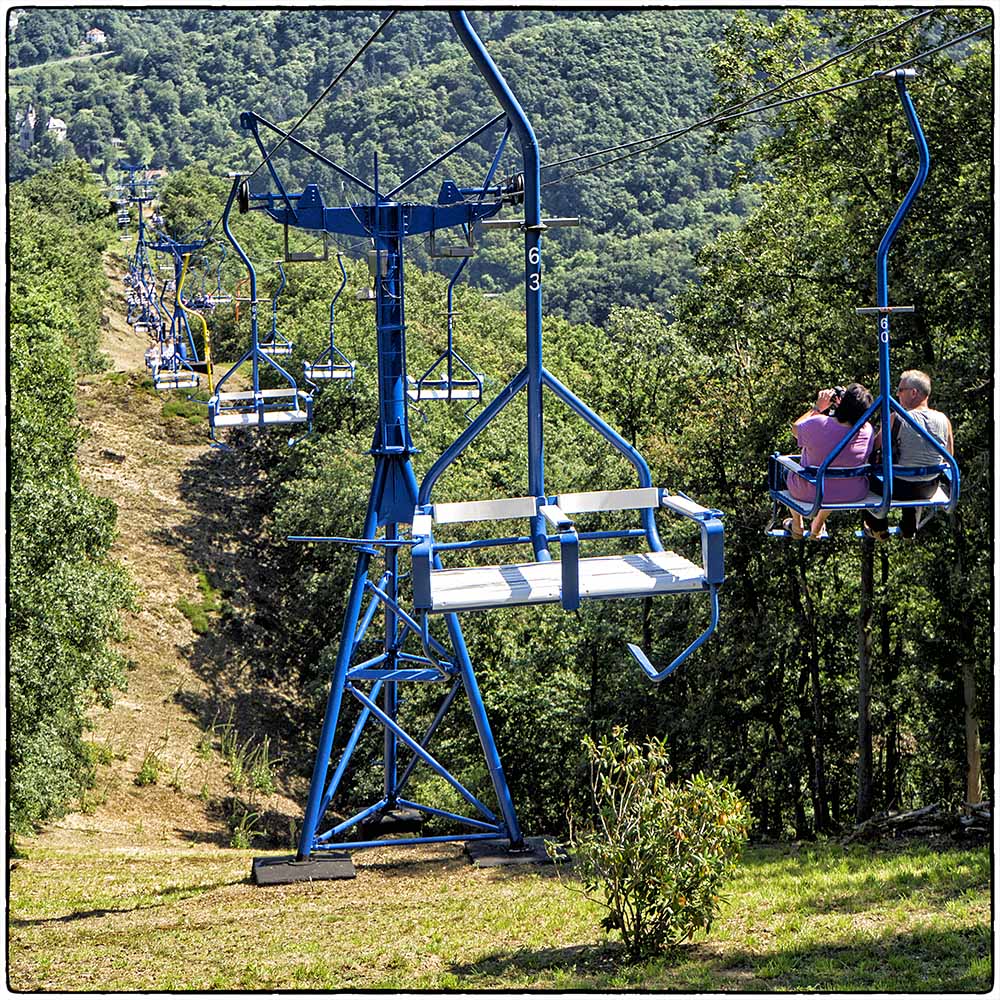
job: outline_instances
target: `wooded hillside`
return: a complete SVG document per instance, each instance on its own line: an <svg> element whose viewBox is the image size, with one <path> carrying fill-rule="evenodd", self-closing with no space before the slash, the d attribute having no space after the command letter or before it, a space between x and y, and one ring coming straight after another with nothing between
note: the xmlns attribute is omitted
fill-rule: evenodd
<svg viewBox="0 0 1000 1000"><path fill-rule="evenodd" d="M915 304L916 316L893 319L893 374L919 367L934 379L932 404L951 416L962 473L962 500L955 516L939 516L912 542L879 545L855 539L856 515L834 516L828 545L802 545L763 537L771 515L765 480L768 453L793 449L788 424L813 402L817 388L857 380L877 391L876 332L854 309L874 304L874 250L915 170L916 157L892 82L876 80L778 109L762 125L711 138L707 132L545 192L546 213L585 216L589 225L546 241L546 365L647 455L655 482L726 512L726 576L720 632L665 684L652 688L629 658L623 642L638 641L664 663L703 629L708 612L700 596L587 605L570 615L551 607L467 615L466 636L519 814L528 830L557 830L586 794L580 738L624 723L634 737L667 734L676 771L728 775L753 806L757 834L802 837L842 830L882 809L991 797L993 484L991 455L993 210L991 202L992 48L982 40L926 59L910 88L931 145L932 173L892 251L891 300ZM175 233L221 212L221 168L258 162L233 122L241 107L254 107L287 124L301 113L375 24L374 14L189 10L101 11L30 10L18 23L11 108L33 104L96 125L75 147L100 168L111 135L124 133L126 155L173 168L162 186L163 213ZM313 436L290 451L280 437L249 436L226 468L247 499L238 516L207 514L202 530L249 557L254 573L238 578L193 545L186 553L225 595L227 610L213 625L241 647L261 682L292 693L273 725L285 735L317 732L350 575L351 550L287 543L288 534L355 536L367 495L377 398L371 307L348 294L338 312L338 344L360 367L353 387L323 389ZM669 128L778 81L901 20L899 10L776 14L646 10L616 15L513 11L473 17L538 127L545 161ZM399 175L468 132L494 110L457 46L425 12L409 11L300 135L366 176L375 149ZM459 351L498 388L523 362L524 322L517 296L485 297L514 286L519 244L493 235L457 293ZM513 404L442 482L440 500L523 495L524 412ZM565 407L545 411L550 489L608 489L633 484L629 471ZM810 79L809 90L855 80L979 24L981 11L949 9ZM322 350L337 267L292 266L280 313L283 333L297 345L292 367ZM411 368L423 370L441 349L446 278L412 268L406 278ZM428 405L413 420L418 478L467 424L461 411ZM476 794L490 794L472 725L458 714L434 738ZM42 56L67 55L90 22L107 30L113 55L92 64L32 68ZM255 261L275 259L280 228L252 214L236 230ZM247 330L221 309L211 322L219 358L234 358ZM45 137L10 162L19 177L64 154ZM100 250L76 235L79 221L61 200L55 208L82 269ZM21 233L11 249L15 270L37 266L39 254ZM860 617L862 573L877 580L870 624ZM870 702L859 701L858 656L871 654ZM285 764L307 774L313 747L302 739ZM352 795L364 801L377 775L350 774ZM352 289L366 283L366 264L357 258L348 273ZM409 706L432 718L431 696L417 691ZM671 529L669 543L682 551L697 538ZM34 590L12 575L21 599L34 609ZM199 663L212 659L209 635L195 645ZM39 460L15 449L28 476ZM374 739L355 759L378 758Z"/></svg>
<svg viewBox="0 0 1000 1000"><path fill-rule="evenodd" d="M19 119L30 106L37 114L31 141L10 148L10 171L15 180L75 152L105 176L118 159L174 170L197 162L219 173L244 165L257 151L239 124L239 112L252 109L275 123L293 124L381 20L377 13L344 10L224 11L193 8L154 11L82 9L31 9L21 14L11 46L10 133L18 135ZM714 95L709 53L731 15L723 11L532 11L476 12L474 20L530 115L547 162L689 123L709 109ZM578 322L603 322L614 302L656 304L661 311L692 275L694 252L721 230L731 229L746 209L746 195L728 191L735 167L750 156L754 126L715 150L704 133L693 133L674 144L669 155L617 164L545 190L546 214L584 217L582 227L550 233L554 261L546 280L548 308ZM494 113L492 98L441 11L403 11L296 135L362 176L370 171L373 152L380 152L386 181L403 176L477 127ZM470 276L490 292L517 288L518 255L515 245L496 241L473 262ZM275 162L293 184L306 179L320 183L331 204L342 195L340 178L282 150ZM486 172L480 162L493 133L449 161L460 182ZM45 126L52 115L67 123L68 140L59 143ZM55 57L107 51L105 58L62 64ZM100 48L82 42L91 24L107 32ZM517 170L517 152L512 144L505 166ZM438 194L417 184L413 197ZM204 205L205 219L222 208Z"/></svg>

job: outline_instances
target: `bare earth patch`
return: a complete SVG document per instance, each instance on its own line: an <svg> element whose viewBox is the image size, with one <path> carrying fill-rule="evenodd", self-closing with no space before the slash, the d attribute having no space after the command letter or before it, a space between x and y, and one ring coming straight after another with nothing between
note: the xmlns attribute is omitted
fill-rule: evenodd
<svg viewBox="0 0 1000 1000"><path fill-rule="evenodd" d="M97 495L113 500L118 509L118 537L111 555L126 566L141 589L138 611L126 617L127 637L120 649L130 662L128 684L110 710L93 709L91 740L96 744L99 763L95 788L85 796L80 809L47 826L39 843L64 846L188 845L194 842L229 842L228 825L217 803L232 792L226 780L227 768L217 752L208 752L210 721L195 716L184 704L218 701L226 681L211 686L193 669L186 655L196 637L188 618L177 608L180 600L199 601L197 571L186 559L179 529L196 515L193 505L182 498L181 475L186 468L209 452L207 424L195 428L181 417L163 416L164 396L154 390L143 366L148 337L136 333L124 322L124 297L116 263L105 261L112 288L102 346L113 362L108 371L82 379L78 391L79 416L86 433L78 453L82 482ZM295 816L297 804L276 795L264 797L260 808ZM155 773L154 780L139 786L136 781L146 762ZM220 702L221 721L225 722L225 705Z"/></svg>

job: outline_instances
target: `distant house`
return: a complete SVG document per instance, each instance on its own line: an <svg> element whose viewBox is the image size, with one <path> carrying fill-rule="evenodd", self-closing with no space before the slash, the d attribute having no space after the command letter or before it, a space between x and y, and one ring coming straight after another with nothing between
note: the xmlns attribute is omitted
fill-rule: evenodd
<svg viewBox="0 0 1000 1000"><path fill-rule="evenodd" d="M19 148L24 151L30 148L34 140L34 132L37 121L37 113L31 104L18 120L18 140Z"/></svg>
<svg viewBox="0 0 1000 1000"><path fill-rule="evenodd" d="M106 33L101 29L96 27L92 27L85 33L85 39L88 44L99 45L105 44L106 40Z"/></svg>
<svg viewBox="0 0 1000 1000"><path fill-rule="evenodd" d="M150 180L158 180L166 176L168 172L166 168L151 168L146 171L146 178Z"/></svg>
<svg viewBox="0 0 1000 1000"><path fill-rule="evenodd" d="M124 146L124 139L117 137L113 137L110 141L111 145L116 148L120 148Z"/></svg>
<svg viewBox="0 0 1000 1000"><path fill-rule="evenodd" d="M56 141L65 141L67 137L67 125L61 118L49 117L47 125L47 131L53 134Z"/></svg>

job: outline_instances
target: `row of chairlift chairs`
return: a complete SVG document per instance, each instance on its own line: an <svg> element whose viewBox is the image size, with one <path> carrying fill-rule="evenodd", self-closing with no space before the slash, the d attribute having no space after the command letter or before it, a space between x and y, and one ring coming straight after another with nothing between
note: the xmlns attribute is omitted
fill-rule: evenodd
<svg viewBox="0 0 1000 1000"><path fill-rule="evenodd" d="M247 276L238 282L232 294L224 290L223 273L229 247L220 243L220 258L213 275L207 252L198 253L200 280L189 280L190 239L175 241L160 233L139 242L122 279L126 287L127 320L136 332L147 333L153 341L145 360L157 390L198 389L202 372L211 376L211 368L199 357L189 318L192 314L205 325L203 315L222 305L232 305L238 321L241 303L250 305L251 342L244 354L211 387L208 409L211 438L215 442L218 429L312 425L314 395L324 383L350 384L358 368L335 343L336 306L348 282L342 254L336 256L342 279L329 305L328 344L315 360L303 362L301 379L308 388L302 389L278 359L292 355L295 345L278 330L278 300L287 285L285 261L321 258L298 254L274 261L280 281L270 300L270 329L261 334L257 307L269 301L257 297L257 271L229 229L229 205L223 221L227 236L247 269ZM420 377L407 376L407 397L413 404L431 400L458 401L474 405L482 399L485 381L454 348L454 288L474 249L465 245L431 248L436 257L462 257L447 287L447 342L443 351ZM248 363L250 367L250 388L227 389ZM264 386L261 373L270 369L285 386ZM373 282L380 279L377 256L373 250L368 259ZM375 301L375 294L370 283L357 293L358 300ZM122 200L118 220L125 226L129 221L127 201ZM163 221L155 212L149 219L155 230ZM168 258L165 263L153 263L160 257ZM166 300L173 293L173 305Z"/></svg>
<svg viewBox="0 0 1000 1000"><path fill-rule="evenodd" d="M173 312L164 306L164 296L177 282L166 277L157 296L154 271L141 244L130 259L125 282L129 289L129 321L137 331L147 331L158 342L147 355L157 389L195 388L201 383L194 368L199 363L188 321L188 312L200 313L231 303L239 318L240 303L250 303L251 343L245 352L216 382L207 407L213 443L219 429L311 425L315 393L324 382L351 383L357 367L335 343L335 307L348 282L341 253L336 255L342 279L329 305L329 343L314 361L302 363L303 390L277 359L292 355L295 346L278 330L278 300L287 283L283 260L275 261L281 281L270 301L270 329L262 337L258 322L258 298L256 269L231 231L229 220L235 197L247 197L235 184L222 218L224 232L248 272L231 295L223 290L222 274L228 248L223 243L212 292L208 290L210 271L207 255L201 254L201 288L186 297L177 288ZM879 395L839 445L818 467L802 466L801 455L772 454L768 464L768 488L775 510L766 535L788 539L788 530L776 527L782 507L810 518L823 509L840 512L869 510L884 517L891 508L920 507L924 518L940 508L951 512L959 500L960 478L957 462L909 416L892 396L889 367L889 314L912 312L912 307L889 306L885 263L892 240L927 175L930 155L901 74L897 79L898 92L922 161L917 175L884 236L877 255L877 305L856 310L879 319L880 364ZM447 287L447 341L443 351L419 378L407 377L407 397L413 404L429 400L463 401L474 405L483 399L484 379L455 351L453 293L456 284L475 249L473 239L454 245L428 244L432 257L461 259ZM907 422L942 455L938 464L917 469L893 466L891 441L886 439L880 465L838 469L836 459L857 429L876 415ZM869 491L863 500L847 503L825 502L824 487L829 480L860 476L881 480L882 492ZM941 486L931 498L915 501L892 499L892 483L895 476L940 475ZM362 288L357 298L375 301L374 284L386 276L378 252L369 250L370 284ZM789 491L786 479L793 472L815 488L814 501L799 501ZM323 257L286 252L285 261L328 260L326 234L318 234L323 240ZM245 389L226 388L249 363L252 385ZM270 369L283 385L265 388L260 373ZM127 204L123 203L118 222L128 224ZM166 270L180 274L175 255L174 265ZM155 243L158 252L168 248Z"/></svg>

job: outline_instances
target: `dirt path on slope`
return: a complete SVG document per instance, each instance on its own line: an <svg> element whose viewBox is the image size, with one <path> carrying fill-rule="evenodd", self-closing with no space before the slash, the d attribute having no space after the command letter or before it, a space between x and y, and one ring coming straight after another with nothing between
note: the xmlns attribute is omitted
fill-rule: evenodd
<svg viewBox="0 0 1000 1000"><path fill-rule="evenodd" d="M78 453L81 479L89 490L116 503L119 535L110 554L126 566L140 589L137 612L125 616L126 637L119 647L130 662L127 690L118 695L111 709L94 708L92 740L97 760L95 787L86 794L78 810L47 826L40 839L58 845L158 846L200 843L228 844L234 792L228 765L219 752L220 726L226 722L228 706L242 693L224 671L240 656L218 636L219 677L206 676L204 661L196 672L190 658L197 635L177 603L203 604L197 571L189 562L189 529L201 513L194 504L234 502L224 481L202 491L182 490L182 480L196 463L199 475L224 479L223 456L213 466L205 417L165 414L165 403L185 399L181 393L157 394L145 370L143 353L149 341L126 325L119 263L107 258L104 265L113 288L105 311L102 347L113 363L109 371L81 379L78 391L79 418L86 432ZM295 803L276 794L255 801L254 808L289 817L299 814ZM237 556L212 552L214 564Z"/></svg>

